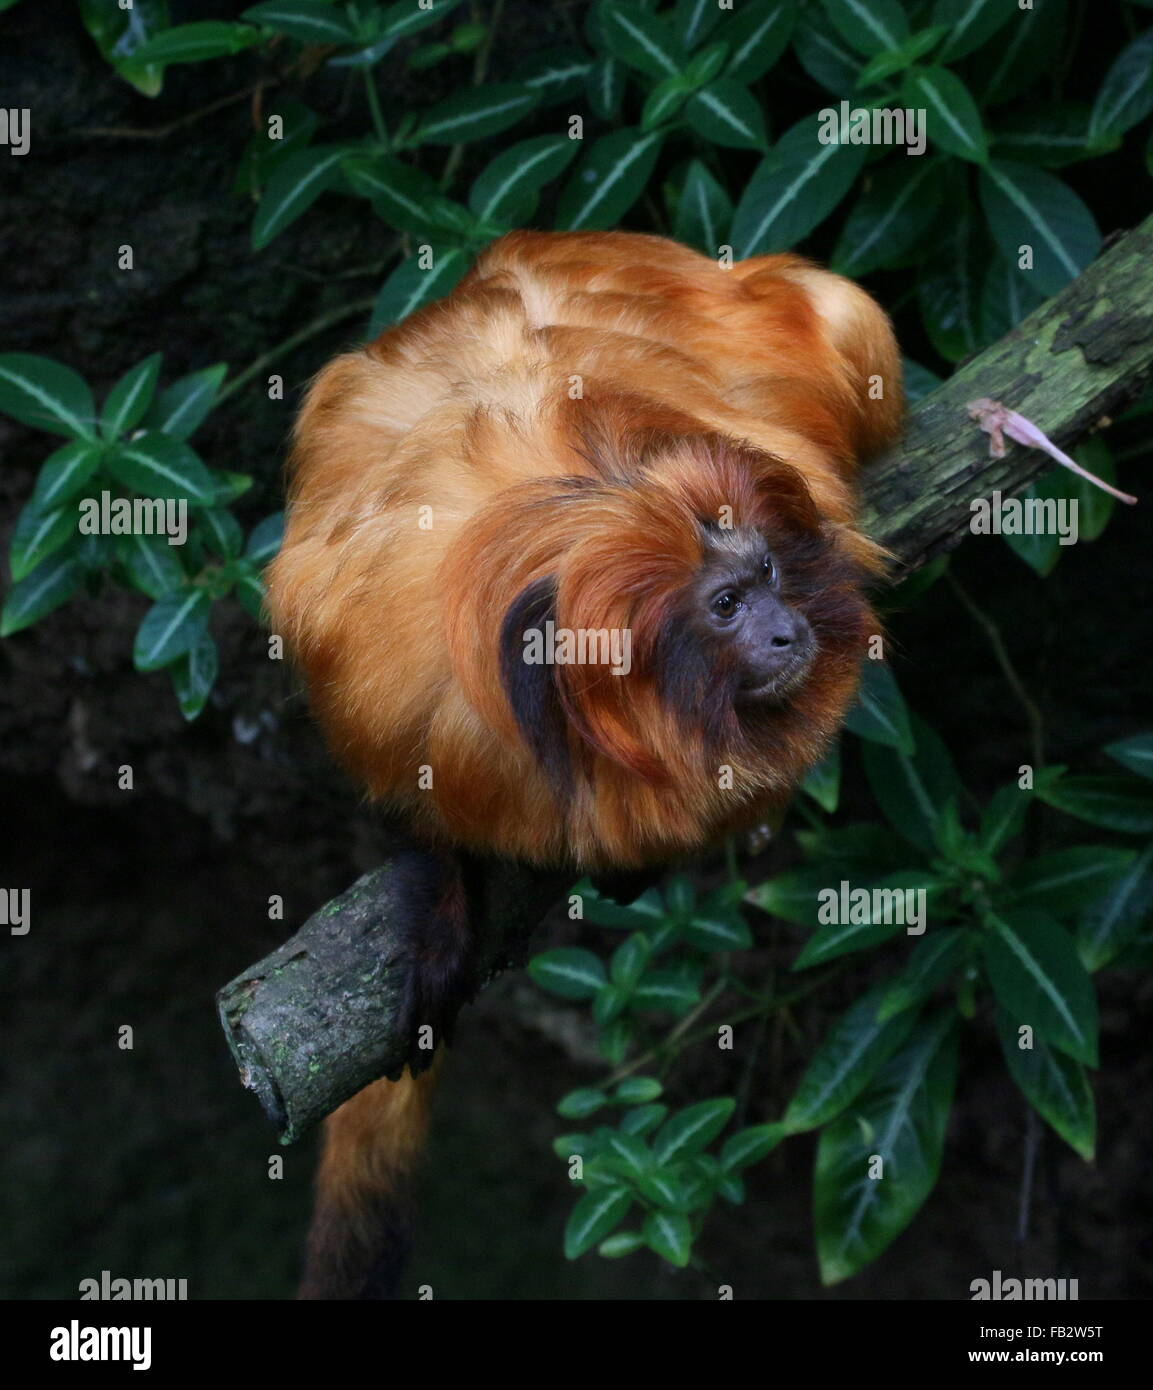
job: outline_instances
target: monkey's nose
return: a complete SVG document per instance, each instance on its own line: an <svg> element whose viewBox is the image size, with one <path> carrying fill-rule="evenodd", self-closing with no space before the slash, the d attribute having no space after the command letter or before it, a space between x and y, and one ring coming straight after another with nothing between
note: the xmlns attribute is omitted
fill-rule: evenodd
<svg viewBox="0 0 1153 1390"><path fill-rule="evenodd" d="M770 645L777 649L787 649L802 642L807 635L808 629L808 624L800 615L792 614L782 614L770 639Z"/></svg>

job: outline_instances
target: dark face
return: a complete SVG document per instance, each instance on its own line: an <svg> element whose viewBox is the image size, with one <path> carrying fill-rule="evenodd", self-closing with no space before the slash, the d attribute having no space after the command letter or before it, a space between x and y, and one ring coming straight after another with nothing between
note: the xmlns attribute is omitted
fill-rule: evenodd
<svg viewBox="0 0 1153 1390"><path fill-rule="evenodd" d="M692 624L716 652L726 654L725 665L735 664L739 673L737 700L747 702L782 697L802 680L810 669L817 647L808 619L781 599L781 576L763 537L751 530L730 531L709 527L705 559L692 590Z"/></svg>

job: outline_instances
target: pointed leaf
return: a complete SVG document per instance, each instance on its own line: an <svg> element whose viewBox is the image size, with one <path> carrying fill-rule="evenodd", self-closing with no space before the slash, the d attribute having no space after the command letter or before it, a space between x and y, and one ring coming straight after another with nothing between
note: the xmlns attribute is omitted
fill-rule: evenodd
<svg viewBox="0 0 1153 1390"><path fill-rule="evenodd" d="M84 568L68 551L58 551L25 577L13 585L7 595L0 618L0 637L6 637L32 624L66 601L78 587L84 575Z"/></svg>
<svg viewBox="0 0 1153 1390"><path fill-rule="evenodd" d="M822 1281L829 1285L851 1276L877 1257L910 1222L936 1183L956 1076L956 1037L950 1014L944 1014L919 1024L906 1044L886 1065L849 1110L822 1131L817 1154L814 1199L814 1216ZM883 1165L879 1175L870 1172L878 1158Z"/></svg>
<svg viewBox="0 0 1153 1390"><path fill-rule="evenodd" d="M1015 1026L1030 1025L1040 1037L1090 1065L1097 1066L1097 1004L1092 982L1079 959L1071 936L1051 918L1035 910L1009 909L992 918L984 943L985 960L990 986Z"/></svg>
<svg viewBox="0 0 1153 1390"><path fill-rule="evenodd" d="M146 429L164 433L185 441L211 412L221 385L227 373L227 364L220 363L186 375L164 389L145 417Z"/></svg>
<svg viewBox="0 0 1153 1390"><path fill-rule="evenodd" d="M124 374L110 392L101 415L101 429L106 438L115 439L135 427L142 419L153 399L162 361L162 354L154 353Z"/></svg>
<svg viewBox="0 0 1153 1390"><path fill-rule="evenodd" d="M134 663L138 671L157 670L190 651L200 639L207 626L211 603L206 591L199 588L189 588L156 601L145 615L138 629L134 644Z"/></svg>
<svg viewBox="0 0 1153 1390"><path fill-rule="evenodd" d="M866 147L821 142L818 138L818 115L805 117L788 131L754 173L738 205L733 221L732 238L738 259L792 248L832 212L850 189L865 161Z"/></svg>
<svg viewBox="0 0 1153 1390"><path fill-rule="evenodd" d="M1084 1066L1034 1036L1031 1049L1021 1049L1016 1023L1000 1008L997 1017L998 1034L1010 1073L1027 1100L1067 1143L1087 1161L1092 1161L1095 1147L1095 1109L1092 1091Z"/></svg>
<svg viewBox="0 0 1153 1390"><path fill-rule="evenodd" d="M95 438L95 406L91 391L83 379L68 367L42 356L22 353L0 354L0 411L23 423L48 432L91 440Z"/></svg>

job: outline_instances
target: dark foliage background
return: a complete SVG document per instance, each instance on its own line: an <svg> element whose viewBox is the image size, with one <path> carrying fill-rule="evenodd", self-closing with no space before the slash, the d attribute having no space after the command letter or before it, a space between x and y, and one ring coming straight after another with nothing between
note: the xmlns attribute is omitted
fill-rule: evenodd
<svg viewBox="0 0 1153 1390"><path fill-rule="evenodd" d="M6 1298L71 1297L80 1279L98 1273L187 1277L193 1298L283 1297L291 1292L308 1203L312 1145L288 1150L283 1183L265 1176L274 1144L256 1105L239 1087L211 1005L215 990L386 853L390 832L330 766L288 678L264 658L264 637L239 608L220 604L213 620L223 674L203 716L187 725L162 673L135 673L128 654L147 599L114 590L75 601L0 647L0 764L4 772L3 881L32 888L34 930L0 952L4 1006L0 1288ZM328 198L256 255L249 244L252 203L227 192L251 132L245 103L231 105L151 139L127 134L176 122L246 84L245 57L170 69L160 97L140 97L104 63L67 0L38 0L0 15L0 89L7 105L35 110L33 154L0 162L3 349L48 354L80 370L101 391L148 352L163 348L168 376L224 360L239 369L322 314L376 291L391 238L366 204ZM1102 1066L1095 1082L1101 1133L1093 1167L1045 1133L1032 1220L1023 1245L1015 1229L1027 1117L991 1034L966 1046L941 1184L914 1225L864 1276L827 1291L818 1283L810 1231L811 1139L792 1140L751 1173L748 1206L717 1211L702 1252L744 1298L957 1298L990 1270L1077 1271L1083 1296L1138 1298L1153 1292L1153 1198L1150 1187L1153 986L1146 972L1101 976ZM433 1283L438 1297L711 1298L716 1280L644 1257L567 1263L560 1252L569 1187L550 1147L558 1125L548 1102L590 1077L593 1037L521 977L505 977L466 1014L438 1106L412 1283ZM954 571L991 613L1046 716L1051 760L1105 768L1097 749L1148 722L1148 508L1120 509L1100 543L1073 547L1044 581L1003 545L962 546ZM945 738L971 787L986 796L1021 759L1025 730L982 636L942 585L890 622L905 697ZM362 329L356 321L320 334L276 362L291 387L282 403L245 389L209 418L197 446L215 465L257 477L237 513L250 525L277 506L285 432L306 377ZM860 984L841 979L816 1013L775 1023L765 1039L751 1108L770 1118L830 1018L854 998ZM1070 174L1106 234L1141 219L1150 201L1139 149L1129 147ZM498 78L537 50L567 41L581 6L511 2L491 62ZM45 448L37 433L0 416L0 541L27 499ZM1071 94L1086 98L1129 34L1118 5L1086 24ZM390 111L426 103L459 80L451 65L415 73L390 57L381 71ZM337 73L314 79L309 99L353 132L363 123ZM944 372L914 313L898 317L908 354ZM887 304L908 300L912 271L877 274L869 284ZM713 1091L715 1062L700 1058L678 1080L687 1098ZM115 248L127 239L149 251L135 275L115 271ZM803 72L783 69L781 103L805 110ZM180 19L236 15L240 5L174 5ZM284 895L287 924L266 920L268 894ZM115 1030L127 1021L137 1030L134 1052L118 1051ZM117 790L116 768L135 765L136 791ZM827 257L834 233L822 230L804 249ZM772 948L794 952L800 933L786 928ZM643 204L626 224L650 226ZM560 923L541 942L571 939ZM849 797L864 798L852 765Z"/></svg>

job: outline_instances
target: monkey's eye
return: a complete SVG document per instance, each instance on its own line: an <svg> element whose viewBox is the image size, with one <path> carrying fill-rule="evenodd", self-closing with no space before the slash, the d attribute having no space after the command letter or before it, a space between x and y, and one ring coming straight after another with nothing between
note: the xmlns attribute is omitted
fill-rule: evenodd
<svg viewBox="0 0 1153 1390"><path fill-rule="evenodd" d="M766 554L762 561L762 572L769 583L774 583L776 576L776 572L774 564L770 556Z"/></svg>
<svg viewBox="0 0 1153 1390"><path fill-rule="evenodd" d="M714 613L723 618L732 617L738 610L740 606L739 596L734 591L725 591L714 599L711 606Z"/></svg>

